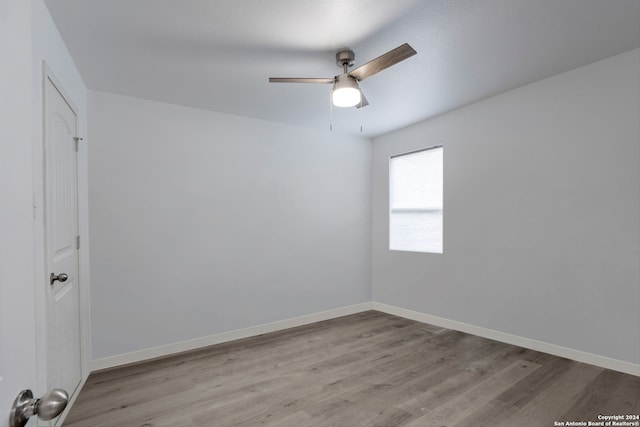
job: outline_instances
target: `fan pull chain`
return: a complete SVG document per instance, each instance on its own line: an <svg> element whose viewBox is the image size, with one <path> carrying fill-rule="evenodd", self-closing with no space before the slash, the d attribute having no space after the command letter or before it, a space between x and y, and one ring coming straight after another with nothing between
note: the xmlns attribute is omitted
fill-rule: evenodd
<svg viewBox="0 0 640 427"><path fill-rule="evenodd" d="M359 109L360 110L359 114L360 118L360 133L363 133L363 111L364 107L362 104L363 101L361 99L361 105Z"/></svg>
<svg viewBox="0 0 640 427"><path fill-rule="evenodd" d="M333 109L332 94L332 90L329 94L330 114L330 131L333 131Z"/></svg>

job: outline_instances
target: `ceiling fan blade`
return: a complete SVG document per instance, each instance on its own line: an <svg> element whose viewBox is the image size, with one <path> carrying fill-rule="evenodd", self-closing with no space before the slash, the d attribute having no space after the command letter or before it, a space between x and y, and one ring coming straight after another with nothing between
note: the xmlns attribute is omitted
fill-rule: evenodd
<svg viewBox="0 0 640 427"><path fill-rule="evenodd" d="M270 77L269 80L270 83L314 83L327 84L331 84L335 83L335 78L280 78Z"/></svg>
<svg viewBox="0 0 640 427"><path fill-rule="evenodd" d="M381 71L406 59L418 53L408 44L406 43L374 59L350 72L349 75L356 78L359 82Z"/></svg>
<svg viewBox="0 0 640 427"><path fill-rule="evenodd" d="M369 105L369 103L366 97L362 91L363 90L360 90L361 94L361 102L355 106L357 107L355 108L360 108L365 107Z"/></svg>

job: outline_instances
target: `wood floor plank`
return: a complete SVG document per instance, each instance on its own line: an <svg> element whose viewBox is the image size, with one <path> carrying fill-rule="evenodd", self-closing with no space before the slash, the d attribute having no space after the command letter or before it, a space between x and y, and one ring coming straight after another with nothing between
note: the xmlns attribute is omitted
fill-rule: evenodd
<svg viewBox="0 0 640 427"><path fill-rule="evenodd" d="M297 426L303 426L307 425L311 422L311 418L308 414L303 411L298 411L289 415L279 418L268 420L261 424L262 426L267 427Z"/></svg>
<svg viewBox="0 0 640 427"><path fill-rule="evenodd" d="M340 418L345 411L352 413L349 420L356 425L375 425L385 419L396 419L398 413L411 414L410 408L403 405L387 406L391 402L407 402L417 395L430 389L459 372L464 372L468 362L457 357L458 353L454 344L443 348L438 351L427 353L410 353L404 358L396 358L388 362L391 366L387 373L383 372L380 378L373 377L365 381L357 377L352 380L353 386L337 394L333 394L327 404L321 400L314 402L314 409L308 409L312 413L316 413L321 420L319 424L330 423ZM493 355L502 351L509 350L509 347L492 341L484 340L486 345L481 349L476 347L476 356L481 359L488 355ZM331 411L324 409L332 400L353 401L353 403L342 411ZM459 337L458 333L452 333L451 336ZM331 414L323 417L322 412Z"/></svg>
<svg viewBox="0 0 640 427"><path fill-rule="evenodd" d="M91 374L65 422L65 427L247 427L260 426L283 427L405 427L410 426L485 427L551 427L553 420L582 419L596 412L637 414L640 410L640 378L618 373L529 350L373 311L235 341L152 361Z"/></svg>
<svg viewBox="0 0 640 427"><path fill-rule="evenodd" d="M473 385L453 399L451 399L406 425L408 427L421 427L429 425L456 425L466 417L488 403L511 385L520 380L530 375L539 367L529 362L517 360L512 363L503 369Z"/></svg>
<svg viewBox="0 0 640 427"><path fill-rule="evenodd" d="M640 377L630 377L624 374L604 369L589 385L582 390L573 403L562 415L563 419L589 420L596 421L599 414L629 414L640 415Z"/></svg>
<svg viewBox="0 0 640 427"><path fill-rule="evenodd" d="M213 357L204 357L201 350L197 356L189 354L185 355L186 361L173 357L171 363L164 361L151 362L145 369L130 367L122 368L130 373L122 376L117 370L98 373L84 388L82 397L88 401L93 400L93 406L100 406L102 399L109 398L115 406L124 405L133 406L148 399L147 395L138 393L137 389L149 389L156 393L163 393L165 383L173 383L177 386L175 392L179 392L185 385L202 384L206 387L219 387L226 383L240 387L246 379L258 374L264 376L267 371L284 368L300 354L317 363L317 353L320 347L326 347L328 352L348 351L357 343L361 344L370 342L372 336L378 339L392 335L398 326L398 322L394 324L393 330L379 330L378 322L372 321L368 327L362 324L345 325L344 334L328 336L316 345L312 345L323 325L318 324L318 328L300 328L308 330L302 343L295 341L292 345L290 336L280 341L277 346L278 351L274 350L274 346L264 347L264 342L268 340L263 337L256 337L259 345L243 352L244 340L240 341L235 351L233 347L222 353L216 352L218 346L212 347ZM274 364L260 363L266 360L275 360ZM384 328L389 329L388 319L384 320ZM299 330L292 331L292 336L298 336ZM87 413L92 410L91 404L87 404ZM280 355L284 357L274 357Z"/></svg>
<svg viewBox="0 0 640 427"><path fill-rule="evenodd" d="M518 357L523 355L519 348L503 345L496 352L490 353L483 357L481 353L477 352L477 359L466 363L455 360L456 364L444 365L423 376L415 386L408 390L407 395L399 400L398 407L408 411L418 417L443 405L460 395L483 379L513 363Z"/></svg>
<svg viewBox="0 0 640 427"><path fill-rule="evenodd" d="M562 413L564 408L570 408L580 392L585 389L604 369L590 365L578 363L572 363L564 359L557 359L559 363L547 362L538 374L547 378L546 385L538 381L536 387L521 383L515 384L502 395L461 423L458 427L511 427L516 423L521 427L553 426L554 421L560 421L558 414ZM553 373L551 377L543 373L544 368ZM549 364L554 365L553 369L548 369ZM538 380L537 375L529 380ZM496 417L500 420L496 424Z"/></svg>
<svg viewBox="0 0 640 427"><path fill-rule="evenodd" d="M247 423L263 423L267 417L271 417L274 410L286 410L283 408L297 409L304 408L306 402L312 402L316 408L327 395L333 395L344 388L359 384L364 376L383 372L389 368L387 365L395 360L391 355L396 355L400 352L412 351L417 353L419 342L415 340L409 340L405 338L396 338L379 344L369 351L367 357L353 358L342 358L326 359L319 364L314 364L307 366L300 366L299 370L293 371L288 367L287 373L296 373L304 380L291 382L291 387L280 394L272 394L264 401L248 410L240 411L234 416L229 416L230 420L241 418L245 419ZM386 345L393 344L392 348ZM304 399L299 398L304 395Z"/></svg>

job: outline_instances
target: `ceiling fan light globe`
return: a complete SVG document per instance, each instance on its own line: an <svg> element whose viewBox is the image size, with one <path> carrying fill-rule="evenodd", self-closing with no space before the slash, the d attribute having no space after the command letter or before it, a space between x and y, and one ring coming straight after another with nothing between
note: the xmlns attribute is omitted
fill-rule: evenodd
<svg viewBox="0 0 640 427"><path fill-rule="evenodd" d="M342 87L344 88L335 89L333 92L333 104L338 107L351 107L357 105L361 102L361 93L359 89L348 87Z"/></svg>
<svg viewBox="0 0 640 427"><path fill-rule="evenodd" d="M338 107L351 107L357 105L361 102L361 93L359 89L357 81L346 73L336 76L336 81L333 88L332 96L333 104Z"/></svg>

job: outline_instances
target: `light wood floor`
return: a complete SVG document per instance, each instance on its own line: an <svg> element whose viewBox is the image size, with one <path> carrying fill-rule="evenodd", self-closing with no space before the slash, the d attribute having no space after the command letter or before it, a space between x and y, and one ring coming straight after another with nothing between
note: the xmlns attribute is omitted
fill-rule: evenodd
<svg viewBox="0 0 640 427"><path fill-rule="evenodd" d="M552 427L555 421L598 421L598 415L640 414L640 378L501 343L376 312L371 311L228 343L151 362L94 373L89 378L65 423L65 427L149 427L216 426L352 427L356 426L405 427Z"/></svg>

